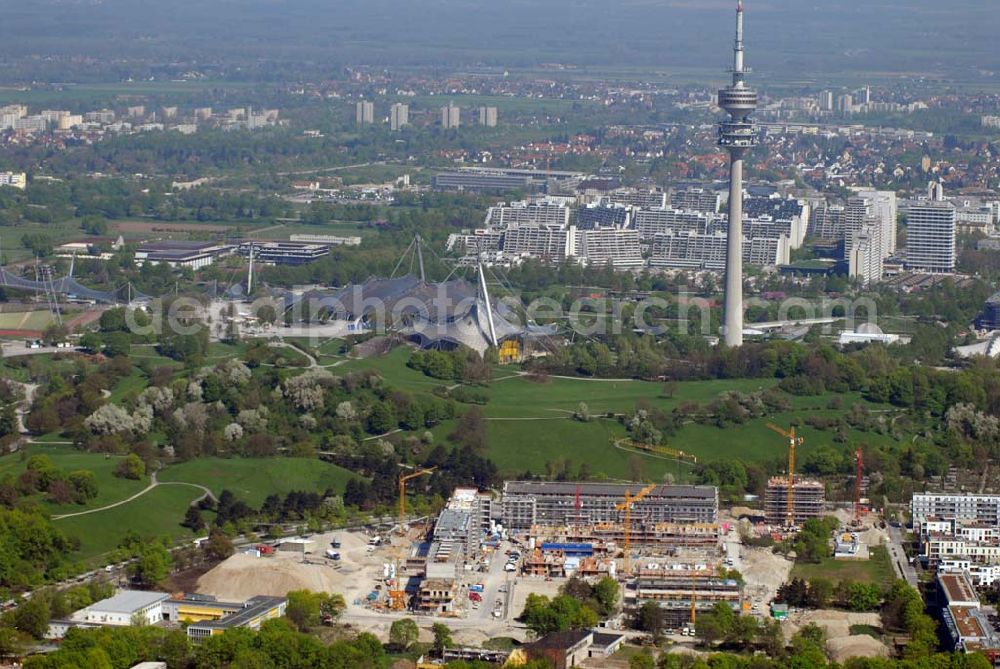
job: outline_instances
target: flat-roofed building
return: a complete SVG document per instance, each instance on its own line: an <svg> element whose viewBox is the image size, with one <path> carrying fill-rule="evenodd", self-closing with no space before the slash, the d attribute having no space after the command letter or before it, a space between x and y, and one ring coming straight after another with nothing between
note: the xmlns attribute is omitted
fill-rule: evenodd
<svg viewBox="0 0 1000 669"><path fill-rule="evenodd" d="M241 255L249 257L252 248L255 259L265 263L277 265L299 265L313 262L330 254L330 245L323 243L288 241L268 241L245 241L240 244L239 251Z"/></svg>
<svg viewBox="0 0 1000 669"><path fill-rule="evenodd" d="M951 203L942 201L928 201L909 207L906 264L907 268L918 271L937 273L954 272L956 264L956 209Z"/></svg>
<svg viewBox="0 0 1000 669"><path fill-rule="evenodd" d="M972 520L1000 526L1000 495L989 495L949 493L914 493L911 502L912 523L916 526L932 517L948 520Z"/></svg>
<svg viewBox="0 0 1000 669"><path fill-rule="evenodd" d="M258 630L262 624L268 620L283 617L288 603L285 597L257 596L245 601L240 608L214 620L206 619L189 624L187 628L188 637L197 640L221 634L228 629L244 627L253 630Z"/></svg>
<svg viewBox="0 0 1000 669"><path fill-rule="evenodd" d="M163 263L173 267L182 267L196 269L211 265L219 258L234 254L236 246L214 242L182 241L168 240L157 242L150 242L139 247L135 252L134 259L137 265L141 266L145 263L157 264Z"/></svg>
<svg viewBox="0 0 1000 669"><path fill-rule="evenodd" d="M166 593L129 590L119 590L114 596L97 602L76 612L71 616L71 620L78 622L114 626L128 626L136 623L153 624L162 620L162 603L171 597Z"/></svg>
<svg viewBox="0 0 1000 669"><path fill-rule="evenodd" d="M614 507L623 501L626 492L637 493L643 484L551 482L508 481L504 485L502 504L503 525L509 529L528 530L534 525L558 526L579 523L623 522L624 515ZM632 515L651 523L716 523L718 515L718 489L712 486L660 485L643 499L634 504Z"/></svg>

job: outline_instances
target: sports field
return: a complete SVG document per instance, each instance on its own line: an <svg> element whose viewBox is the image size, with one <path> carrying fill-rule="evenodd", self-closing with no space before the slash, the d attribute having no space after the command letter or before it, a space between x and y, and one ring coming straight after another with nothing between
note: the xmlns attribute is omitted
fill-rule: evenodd
<svg viewBox="0 0 1000 669"><path fill-rule="evenodd" d="M40 332L53 322L54 318L51 312L44 310L42 311L33 311L0 313L0 330L23 330Z"/></svg>

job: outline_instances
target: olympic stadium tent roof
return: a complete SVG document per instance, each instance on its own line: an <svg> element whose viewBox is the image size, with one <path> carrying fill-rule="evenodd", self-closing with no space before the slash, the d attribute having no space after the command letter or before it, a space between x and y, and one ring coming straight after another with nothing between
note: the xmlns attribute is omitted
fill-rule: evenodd
<svg viewBox="0 0 1000 669"><path fill-rule="evenodd" d="M51 292L99 302L113 304L123 302L127 299L120 289L116 291L100 291L89 288L81 284L71 276L55 278L50 281L37 281L24 278L10 272L4 268L0 268L0 286L32 292ZM133 291L131 295L133 300L142 300L149 298L144 294Z"/></svg>
<svg viewBox="0 0 1000 669"><path fill-rule="evenodd" d="M328 309L335 319L390 324L399 333L427 347L445 344L462 344L482 354L491 345L490 328L485 299L480 295L475 284L459 279L443 282L425 282L413 276L387 279L373 278L359 284L350 284L334 292L313 291L294 296L284 295L287 309L304 299L312 301L311 310ZM546 337L555 334L555 328L518 324L516 314L507 306L494 304L490 305L497 342L512 338Z"/></svg>

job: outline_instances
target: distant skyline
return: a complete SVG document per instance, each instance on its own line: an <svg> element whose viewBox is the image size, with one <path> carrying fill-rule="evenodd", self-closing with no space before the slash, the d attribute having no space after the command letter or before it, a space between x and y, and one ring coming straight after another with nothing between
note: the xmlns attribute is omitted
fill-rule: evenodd
<svg viewBox="0 0 1000 669"><path fill-rule="evenodd" d="M724 69L725 31L732 3L727 0L662 0L653 3L550 0L540 4L526 0L432 0L424 3L372 0L362 3L320 0L179 0L168 4L146 0L37 0L27 3L0 0L0 56L9 61L40 55L91 56L126 62L138 58L167 63L174 61L196 64L261 67L261 62L302 63L304 71L355 64L468 66L478 64L521 67L550 62L597 66ZM941 75L1000 85L1000 53L993 44L1000 29L1000 13L990 1L886 0L748 0L748 29L754 36L755 65L774 79L814 78L827 73L896 73Z"/></svg>

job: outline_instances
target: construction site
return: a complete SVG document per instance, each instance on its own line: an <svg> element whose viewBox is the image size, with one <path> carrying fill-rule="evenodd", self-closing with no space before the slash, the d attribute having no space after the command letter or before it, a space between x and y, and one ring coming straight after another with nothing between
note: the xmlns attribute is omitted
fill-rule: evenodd
<svg viewBox="0 0 1000 669"><path fill-rule="evenodd" d="M436 517L409 521L406 510L407 486L435 469L406 470L400 474L398 522L380 532L341 532L313 538L284 540L291 548L235 556L204 576L199 586L207 593L234 599L248 594L279 594L301 587L344 594L348 604L345 619L376 631L398 616L416 614L448 619L470 634L515 634L514 620L529 593L556 594L567 578L614 578L622 584L624 612L612 625L621 625L637 609L652 600L664 610L668 628L692 636L699 616L721 602L747 614L764 615L779 586L787 579L793 562L768 550L742 545L741 534L758 530L785 535L826 510L823 485L794 477L794 448L802 442L793 432L776 429L789 439L789 476L773 477L769 482L762 512L747 509L745 514L720 513L718 489L712 486L590 482L507 481L498 493L457 487ZM846 530L837 536L838 557L864 560L859 535ZM855 520L860 511L861 478L856 487Z"/></svg>

